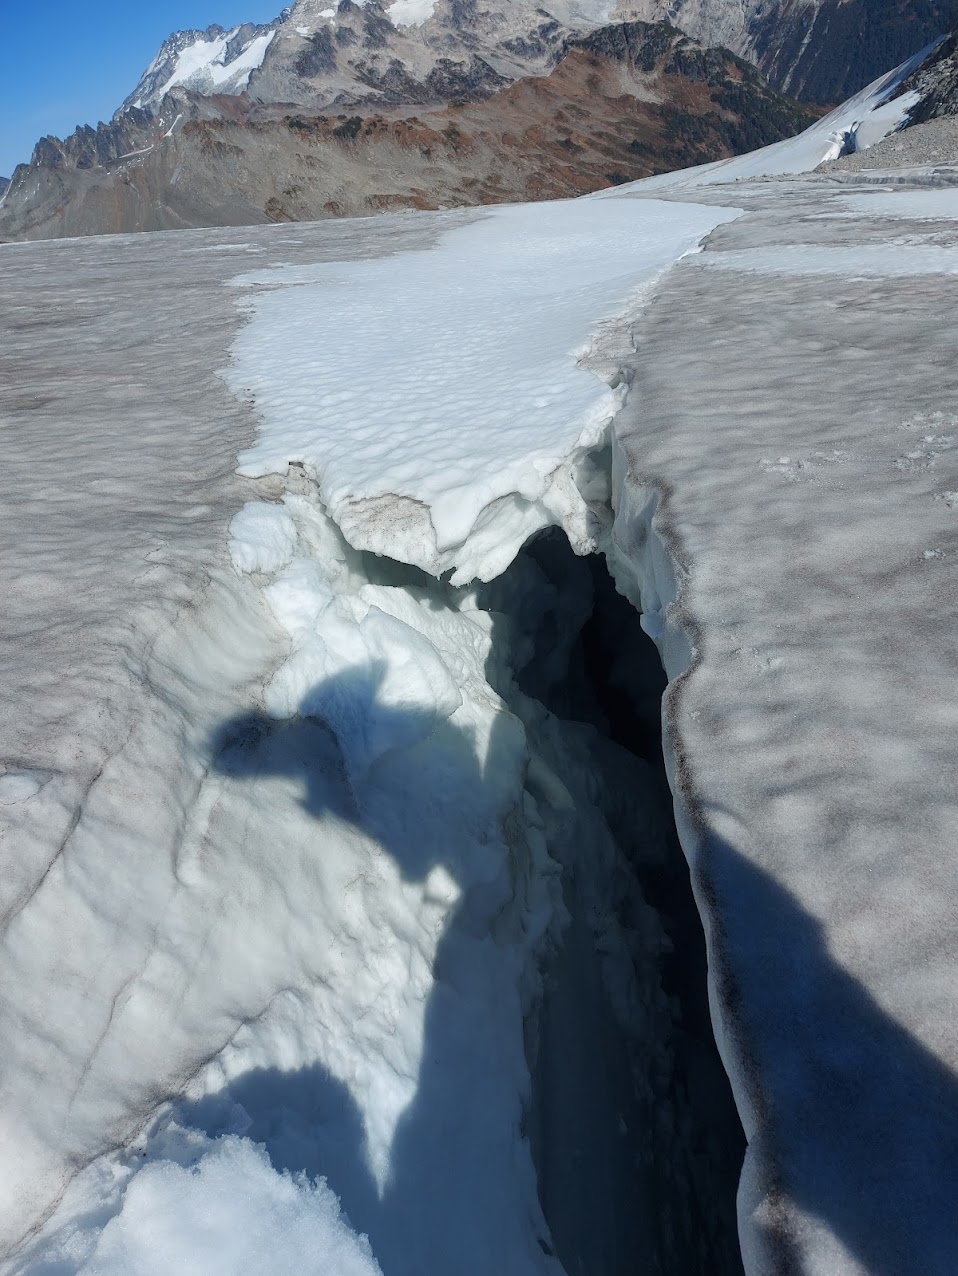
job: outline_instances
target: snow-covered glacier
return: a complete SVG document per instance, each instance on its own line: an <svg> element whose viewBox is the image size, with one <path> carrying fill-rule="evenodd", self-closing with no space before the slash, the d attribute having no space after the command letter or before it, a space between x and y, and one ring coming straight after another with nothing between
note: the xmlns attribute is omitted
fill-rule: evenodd
<svg viewBox="0 0 958 1276"><path fill-rule="evenodd" d="M737 1228L747 1273L953 1273L958 1096L953 923L956 425L953 363L958 193L915 190L814 177L748 182L749 167L693 184L642 183L576 202L319 224L6 246L5 350L18 369L4 394L3 625L0 1176L3 1270L12 1273L576 1273L737 1271L733 1202L744 1143L708 1029L704 959L671 805L705 931L711 1020L747 1140Z"/></svg>

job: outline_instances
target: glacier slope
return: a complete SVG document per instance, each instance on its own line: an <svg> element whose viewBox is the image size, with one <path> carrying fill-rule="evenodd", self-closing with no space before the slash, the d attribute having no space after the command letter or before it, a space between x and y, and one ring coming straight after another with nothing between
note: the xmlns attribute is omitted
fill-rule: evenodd
<svg viewBox="0 0 958 1276"><path fill-rule="evenodd" d="M231 1230L323 1215L326 1240L360 1270L556 1271L520 1115L530 1085L521 1024L535 997L539 943L564 920L548 838L570 790L533 751L526 726L489 687L490 619L471 592L359 551L364 546L437 570L492 577L532 531L559 523L580 551L602 542L673 677L666 724L683 833L710 936L715 1016L751 1142L740 1224L749 1271L887 1273L954 1270L947 1206L954 1144L951 865L938 851L953 835L952 523L958 480L949 467L953 280L915 264L954 251L954 220L898 218L881 202L852 219L848 194L811 181L696 190L699 207L660 202L661 187L617 191L616 199L489 214L189 235L174 270L162 238L3 249L12 266L59 283L58 250L81 264L68 329L90 363L79 419L48 393L76 367L51 318L14 290L11 333L42 360L6 405L31 445L8 474L11 624L3 807L15 848L3 961L6 1244L58 1210L9 1271L144 1270L143 1229L172 1238L249 1176L278 1207L264 1224L214 1209L221 1230L185 1256L199 1272ZM317 1105L309 1113L371 1242L344 1233L331 1198L264 1165L238 1085L274 1091L278 1077L301 1076ZM465 383L498 457L511 432L498 403L497 360L513 368L505 406L534 412L534 462L496 468L448 415L459 353L448 334L470 302L443 273L451 265L474 281L487 315L470 333ZM236 325L220 282L240 271L249 324L236 338L231 400L211 376ZM526 369L565 386L561 412L526 397L510 344L536 352ZM364 376L387 394L389 360L404 386L401 466L380 396L361 397ZM256 328L288 356L300 384L286 387L244 338ZM357 461L336 447L354 398L373 423ZM390 1192L394 1160L408 1150L409 1119L421 1191ZM435 483L429 466L456 447L477 485ZM615 536L609 540L607 428L615 410ZM379 310L374 350L340 338ZM708 250L644 289L713 225ZM385 295L360 258L392 252ZM517 289L486 285L477 262L497 260ZM862 279L853 254L881 242L873 277ZM119 359L111 333L118 302L126 319ZM385 522L399 495L414 507L410 519ZM295 1143L298 1107L275 1138ZM340 509L350 546L319 498ZM423 1043L440 1040L449 1053L426 1059ZM263 415L256 443L246 394ZM326 377L348 379L326 403ZM243 445L246 480L230 473Z"/></svg>

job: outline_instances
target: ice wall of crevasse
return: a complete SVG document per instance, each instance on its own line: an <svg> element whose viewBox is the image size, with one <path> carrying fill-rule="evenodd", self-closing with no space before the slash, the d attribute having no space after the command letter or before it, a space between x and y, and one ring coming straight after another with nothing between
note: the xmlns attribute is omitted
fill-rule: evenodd
<svg viewBox="0 0 958 1276"><path fill-rule="evenodd" d="M546 854L534 801L522 784L527 753L522 726L486 684L490 617L415 570L353 552L302 483L280 503L252 502L234 518L231 546L238 582L254 582L262 623L285 634L285 645L261 696L208 733L206 782L190 807L192 833L180 850L169 899L153 923L144 964L129 977L107 1044L141 1043L137 1085L184 1094L188 1103L123 1155L94 1164L73 1182L57 1214L12 1270L54 1261L75 1272L133 1250L139 1209L188 1231L188 1198L158 1192L184 1158L210 1162L210 1181L253 1153L228 1142L246 1136L267 1148L277 1177L286 1171L326 1177L355 1231L367 1233L373 1254L390 1271L553 1272L527 1147L519 1135L521 1105L529 1089L521 1026L532 972L528 957L557 913L557 870ZM158 1036L181 1067L173 1076L154 1065ZM207 1129L209 1144L181 1132ZM289 1210L309 1213L295 1192Z"/></svg>
<svg viewBox="0 0 958 1276"><path fill-rule="evenodd" d="M601 556L577 559L562 532L542 534L523 550L508 571L481 592L498 621L494 651L508 652L513 664L490 667L490 679L524 723L533 760L530 783L539 764L566 786L566 802L546 805L548 846L562 866L564 899L570 917L556 950L544 963L544 985L527 1034L534 1079L530 1126L540 1194L558 1254L569 1274L628 1270L640 1254L650 1270L685 1274L740 1272L734 1201L744 1144L729 1085L714 1045L707 1003L704 943L683 854L676 837L662 755L660 713L665 680L656 650L641 628L639 615L616 589Z"/></svg>

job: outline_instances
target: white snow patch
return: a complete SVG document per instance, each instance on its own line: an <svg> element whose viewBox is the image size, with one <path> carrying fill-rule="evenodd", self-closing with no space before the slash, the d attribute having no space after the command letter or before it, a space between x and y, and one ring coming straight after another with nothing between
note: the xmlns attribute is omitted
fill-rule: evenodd
<svg viewBox="0 0 958 1276"><path fill-rule="evenodd" d="M232 561L238 572L276 572L290 561L296 544L296 531L291 517L282 505L252 500L231 520L229 549Z"/></svg>
<svg viewBox="0 0 958 1276"><path fill-rule="evenodd" d="M435 9L436 0L394 0L387 10L388 17L396 26L420 26L431 17Z"/></svg>
<svg viewBox="0 0 958 1276"><path fill-rule="evenodd" d="M324 1181L274 1171L263 1147L233 1134L214 1139L170 1123L159 1135L123 1162L96 1162L75 1181L50 1227L11 1267L11 1275L55 1272L60 1276L167 1276L174 1271L185 1276L262 1276L263 1272L301 1273L305 1276L383 1276L365 1237L356 1235L342 1216L339 1200Z"/></svg>
<svg viewBox="0 0 958 1276"><path fill-rule="evenodd" d="M156 94L160 98L177 84L186 84L201 72L207 72L215 61L222 58L230 38L235 33L232 31L221 37L216 37L210 40L199 40L183 49L177 57L173 72Z"/></svg>
<svg viewBox="0 0 958 1276"><path fill-rule="evenodd" d="M454 583L498 576L529 536L546 525L562 524L579 553L595 548L588 510L573 474L585 452L600 445L623 395L577 365L599 321L624 311L659 274L715 226L738 215L737 210L630 200L499 207L474 223L448 231L436 249L387 258L247 274L236 282L247 287L270 284L251 298L252 319L237 338L226 380L241 393L253 392L264 423L258 442L241 455L241 474L284 473L292 460L302 462L318 477L323 500L352 543L422 566L435 575L454 567Z"/></svg>
<svg viewBox="0 0 958 1276"><path fill-rule="evenodd" d="M275 29L254 38L237 57L230 62L223 61L228 44L236 32L235 28L223 36L208 40L200 40L189 46L178 55L171 77L152 96L158 101L175 85L183 84L202 89L207 87L238 93L247 87L251 72L261 66L267 50L275 35Z"/></svg>
<svg viewBox="0 0 958 1276"><path fill-rule="evenodd" d="M271 30L267 33L254 38L242 53L230 63L226 64L221 68L214 63L209 69L214 84L220 85L240 74L242 78L238 83L239 88L248 86L250 73L261 66L267 50L275 36L275 31Z"/></svg>

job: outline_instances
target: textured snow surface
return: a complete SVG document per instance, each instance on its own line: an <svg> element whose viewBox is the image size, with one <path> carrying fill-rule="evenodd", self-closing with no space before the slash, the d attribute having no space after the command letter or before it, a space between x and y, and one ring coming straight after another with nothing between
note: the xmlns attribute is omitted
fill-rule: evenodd
<svg viewBox="0 0 958 1276"><path fill-rule="evenodd" d="M235 344L228 380L238 393L251 394L264 423L256 444L241 455L241 474L285 473L290 462L302 462L317 476L323 500L352 543L420 565L435 574L454 568L453 582L492 578L504 569L530 534L553 523L563 525L580 552L595 545L586 502L575 481L586 454L602 445L625 387L612 388L576 361L587 353L598 322L625 311L672 261L694 248L707 231L738 214L732 209L612 200L500 207L445 236L437 251L395 256L384 262L257 271L239 281L253 292L250 320Z"/></svg>
<svg viewBox="0 0 958 1276"><path fill-rule="evenodd" d="M923 192L855 195L856 219L848 218L849 197L822 183L798 181L735 189L749 211L668 276L642 326L634 391L617 423L619 480L616 536L623 577L634 571L673 684L665 704L680 827L710 932L713 1001L750 1146L739 1199L747 1272L887 1276L958 1271L954 1215L958 1137L958 932L956 926L958 799L958 654L955 643L958 590L958 381L956 373L958 278L924 269L934 253L954 254L955 222L902 221L897 209L943 209L950 202ZM805 265L828 258L828 270L806 274Z"/></svg>

